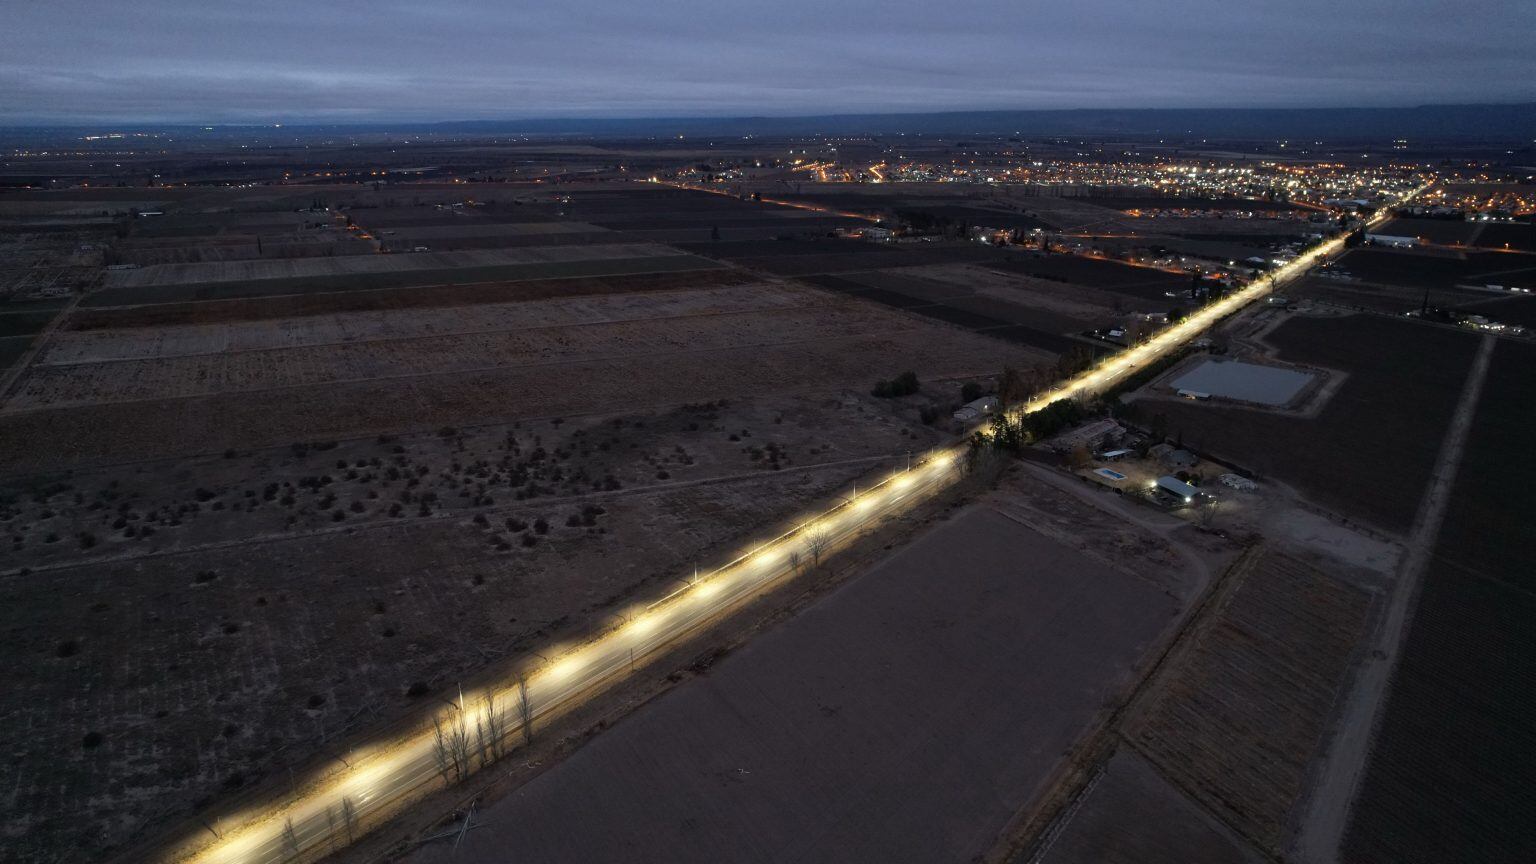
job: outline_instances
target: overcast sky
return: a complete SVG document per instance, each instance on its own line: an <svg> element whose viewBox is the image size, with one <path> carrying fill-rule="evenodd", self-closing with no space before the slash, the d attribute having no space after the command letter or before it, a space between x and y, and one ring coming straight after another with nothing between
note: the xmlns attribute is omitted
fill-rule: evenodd
<svg viewBox="0 0 1536 864"><path fill-rule="evenodd" d="M1046 3L1033 0L710 0L469 0L365 0L0 0L0 122L126 120L194 123L469 119L523 117L625 117L1046 108L1398 106L1455 102L1536 101L1536 0L1282 0L1078 0Z"/></svg>

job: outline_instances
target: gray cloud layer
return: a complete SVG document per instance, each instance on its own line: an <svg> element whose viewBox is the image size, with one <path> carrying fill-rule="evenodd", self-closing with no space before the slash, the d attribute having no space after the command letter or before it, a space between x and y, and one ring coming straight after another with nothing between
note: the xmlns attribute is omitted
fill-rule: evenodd
<svg viewBox="0 0 1536 864"><path fill-rule="evenodd" d="M1472 4L1437 0L1225 0L1089 0L1070 4L973 0L959 2L762 0L578 0L557 4L378 0L364 3L228 0L53 0L35 3L5 0L0 45L0 122L108 120L207 122L816 113L1007 108L1403 105L1452 102L1536 100L1536 1L1496 0Z"/></svg>

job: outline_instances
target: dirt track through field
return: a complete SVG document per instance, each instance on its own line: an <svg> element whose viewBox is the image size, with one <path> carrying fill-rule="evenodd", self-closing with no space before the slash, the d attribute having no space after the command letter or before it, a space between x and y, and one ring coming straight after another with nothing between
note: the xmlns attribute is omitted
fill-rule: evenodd
<svg viewBox="0 0 1536 864"><path fill-rule="evenodd" d="M1328 753L1298 840L1299 860L1308 864L1332 864L1337 861L1349 814L1365 770L1372 740L1382 719L1386 698L1410 616L1440 529L1497 340L1492 334L1483 336L1407 540L1407 548L1376 638L1377 649L1360 669L1338 725L1338 735Z"/></svg>

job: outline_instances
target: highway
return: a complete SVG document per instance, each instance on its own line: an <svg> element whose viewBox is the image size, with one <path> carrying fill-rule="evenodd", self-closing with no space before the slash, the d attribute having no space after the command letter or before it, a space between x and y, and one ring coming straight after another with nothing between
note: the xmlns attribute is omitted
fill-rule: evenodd
<svg viewBox="0 0 1536 864"><path fill-rule="evenodd" d="M674 645L797 571L831 554L885 516L901 512L958 480L962 444L939 448L866 489L843 498L712 572L682 577L673 593L625 613L622 625L567 651L550 650L550 660L523 679L534 732L564 711L597 694L656 653ZM231 814L187 841L169 860L225 864L272 864L316 856L392 814L425 793L443 786L433 719L448 726L463 718L470 730L486 722L493 694L514 759L521 736L518 680L514 677L487 690L465 693L403 736L360 746L345 754L326 778L303 785L298 792L244 812ZM1113 385L1119 378L1183 345L1224 317L1293 280L1345 247L1341 237L1323 242L1282 267L1077 376L1037 396L1016 410L1029 413L1059 399L1091 395Z"/></svg>

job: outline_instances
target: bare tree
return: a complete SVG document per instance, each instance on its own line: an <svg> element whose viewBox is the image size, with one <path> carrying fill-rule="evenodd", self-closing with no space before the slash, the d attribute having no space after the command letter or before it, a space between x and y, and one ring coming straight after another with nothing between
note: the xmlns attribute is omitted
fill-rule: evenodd
<svg viewBox="0 0 1536 864"><path fill-rule="evenodd" d="M332 807L327 806L325 812L328 827L328 831L327 835L331 842L332 848L339 847L336 815Z"/></svg>
<svg viewBox="0 0 1536 864"><path fill-rule="evenodd" d="M531 744L533 739L533 711L528 691L526 679L519 677L517 684L517 702L518 716L523 739L525 745Z"/></svg>
<svg viewBox="0 0 1536 864"><path fill-rule="evenodd" d="M445 782L451 782L450 772L453 768L451 751L441 722L435 717L433 721L434 729L434 754L436 765Z"/></svg>
<svg viewBox="0 0 1536 864"><path fill-rule="evenodd" d="M506 743L505 739L507 732L507 720L505 708L497 704L495 692L490 692L487 697L484 719L484 748L492 761L498 760L504 755Z"/></svg>
<svg viewBox="0 0 1536 864"><path fill-rule="evenodd" d="M1213 497L1206 497L1199 511L1199 521L1202 527L1209 528L1213 525L1219 509L1222 502L1218 499Z"/></svg>
<svg viewBox="0 0 1536 864"><path fill-rule="evenodd" d="M284 857L288 859L297 858L301 850L298 838L291 817L287 817L281 833L281 845Z"/></svg>
<svg viewBox="0 0 1536 864"><path fill-rule="evenodd" d="M458 779L462 779L470 773L472 766L471 760L472 738L464 710L461 706L449 728L448 743L451 751L453 766Z"/></svg>
<svg viewBox="0 0 1536 864"><path fill-rule="evenodd" d="M476 745L476 751L480 767L485 767L491 760L490 743L488 739L488 733L483 718L477 717L475 721Z"/></svg>
<svg viewBox="0 0 1536 864"><path fill-rule="evenodd" d="M355 841L358 817L355 804L349 796L343 796L340 805L341 820L349 845Z"/></svg>
<svg viewBox="0 0 1536 864"><path fill-rule="evenodd" d="M804 540L806 549L811 558L812 567L819 567L823 556L830 544L830 536L824 527L818 525L811 528L806 534Z"/></svg>
<svg viewBox="0 0 1536 864"><path fill-rule="evenodd" d="M802 572L802 568L803 562L800 554L798 550L791 550L788 555L788 561L792 573L798 575Z"/></svg>

